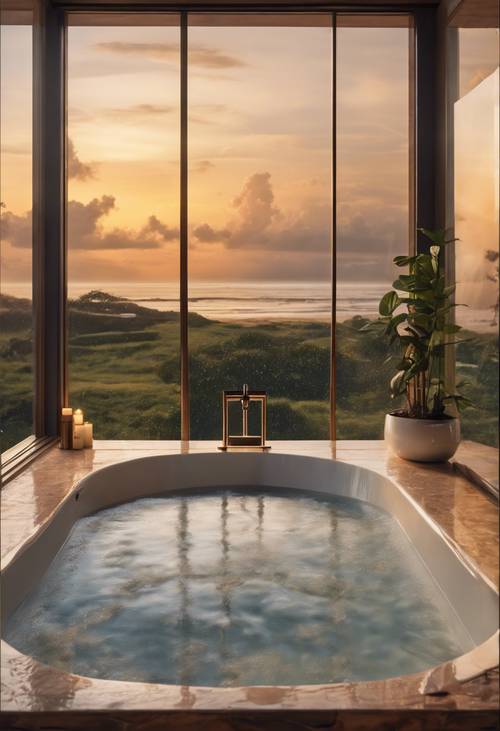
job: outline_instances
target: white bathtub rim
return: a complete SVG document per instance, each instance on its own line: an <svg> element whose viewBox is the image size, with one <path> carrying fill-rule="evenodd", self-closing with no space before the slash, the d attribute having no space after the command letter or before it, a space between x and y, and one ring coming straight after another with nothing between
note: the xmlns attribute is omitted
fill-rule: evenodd
<svg viewBox="0 0 500 731"><path fill-rule="evenodd" d="M402 486L384 474L370 468L353 463L315 455L291 454L287 452L238 453L206 451L206 452L185 454L173 453L135 457L104 466L90 472L75 483L52 511L32 532L21 544L14 547L3 557L0 566L1 575L26 552L38 540L68 503L80 497L87 486L99 478L124 467L146 465L152 462L177 461L195 461L227 459L235 460L243 457L252 461L256 458L264 464L262 460L273 461L280 458L288 461L308 462L315 464L335 465L335 469L348 473L353 469L358 473L375 477L401 495L404 499L433 532L447 547L464 569L476 580L484 584L498 599L499 591L497 587L481 570L477 565L446 532ZM185 490L194 492L208 490L260 488L264 490L286 490L303 494L320 495L335 495L344 496L342 492L308 488L303 486L293 487L286 485L269 485L264 482L256 484L250 482L218 485L210 481L208 486L191 484L186 488L147 490L132 497L114 501L78 516L72 523L61 543L58 551L62 549L73 527L78 519L109 508L144 498L165 497L172 493L179 495ZM426 562L419 547L409 535L406 528L397 515L378 502L372 502L360 495L347 496L372 505L389 515L396 521L404 533L455 615L459 616L455 607L449 600L447 592L437 579L433 567ZM50 562L56 557L53 553Z"/></svg>
<svg viewBox="0 0 500 731"><path fill-rule="evenodd" d="M54 673L58 679L68 678L68 686L72 680L78 680L88 689L90 697L95 691L102 700L102 692L106 690L106 705L99 707L76 704L63 710L118 710L151 710L151 705L128 704L126 699L129 694L124 692L129 688L134 698L139 688L144 688L148 693L155 692L161 697L184 690L196 695L208 695L209 704L197 703L189 708L199 710L226 710L236 708L283 708L281 701L275 704L248 702L248 706L240 702L236 705L228 705L226 699L239 692L246 693L261 690L280 690L292 694L295 702L303 695L322 691L326 699L337 690L360 687L374 689L381 683L397 682L399 687L402 681L409 684L416 683L418 694L422 696L431 695L452 689L458 683L466 683L498 667L498 646L500 633L499 630L484 642L463 655L420 672L374 680L302 685L285 685L215 686L180 685L97 678L68 672L42 662L24 654L4 640L0 641L10 658L21 663L26 660L30 662L30 667L48 674ZM0 711L30 710L3 703L0 697ZM179 708L168 703L158 705L154 703L155 710ZM2 658L2 676L10 660L4 661L5 651L0 653ZM313 710L316 705L304 706L299 701L297 707L303 710ZM213 703L212 694L221 701ZM320 698L320 707L324 707L324 699ZM329 703L330 708L342 707ZM8 687L3 676L2 684ZM374 709L379 706L372 701ZM56 706L53 711L61 710ZM404 695L398 699L404 700ZM287 704L287 708L294 707Z"/></svg>
<svg viewBox="0 0 500 731"><path fill-rule="evenodd" d="M44 531L51 523L56 515L63 509L64 505L72 500L84 490L87 484L93 482L97 476L109 473L124 465L147 463L169 459L187 459L192 460L210 457L217 458L234 457L237 453L207 450L202 452L185 454L174 452L163 454L126 458L114 463L103 466L91 471L75 482L65 495L48 515L38 524L31 531L21 543L15 546L0 558L0 573L4 572ZM276 450L274 453L268 452L256 453L242 452L236 456L252 455L254 457L270 457L274 458L278 455L293 459L310 460L320 460L326 463L334 462L339 465L348 465L390 481L388 478L371 469L348 462L340 461L333 458L300 454L296 455ZM170 494L166 488L163 492L145 492L132 499L125 499L112 504L116 506L139 499ZM214 490L221 489L225 486L218 486L214 484L209 487ZM190 489L205 489L201 486L194 486ZM99 508L88 515L108 508ZM240 487L249 487L251 484L245 485L241 484ZM280 488L293 490L293 488L284 487ZM239 487L235 483L234 488ZM378 506L382 510L386 510L382 507ZM266 488L265 484L260 486Z"/></svg>
<svg viewBox="0 0 500 731"><path fill-rule="evenodd" d="M88 483L92 483L97 476L112 472L124 465L147 463L169 459L191 460L211 458L243 456L244 455L274 460L277 456L292 460L313 461L354 468L362 473L374 475L400 492L418 514L448 547L466 570L474 577L482 581L499 596L499 588L484 573L481 569L409 493L404 487L377 470L351 462L323 456L296 454L285 452L242 453L238 455L236 453L207 451L196 453L184 454L174 453L134 457L100 467L76 481L52 511L32 531L21 543L15 546L2 557L0 563L0 573L4 572L12 563L28 549L47 528L66 503L78 498ZM89 515L111 507L144 498L167 496L170 491L166 489L162 492L145 492L134 498L116 502L110 505L85 514ZM194 485L189 488L194 491L208 489L217 490L255 487L253 485L240 483L230 486L212 485L208 488ZM315 494L332 494L319 490L310 490L283 485L273 487L277 490L287 490ZM381 505L373 503L360 497L353 498L373 505L388 514L397 521L403 531L407 532L398 517ZM273 486L263 484L256 487L272 490ZM178 493L182 492L182 488L174 492ZM428 567L431 574L433 569Z"/></svg>
<svg viewBox="0 0 500 731"><path fill-rule="evenodd" d="M459 672L456 679L462 682L472 679L498 665L498 629L493 634L464 654L420 673L390 677L372 681L349 681L341 683L299 686L240 686L244 688L260 688L265 687L309 690L320 687L331 688L342 686L384 682L401 678L410 678L424 674L433 678L438 669L452 665ZM447 546L462 565L473 577L482 581L498 596L498 590L476 565L400 484L375 470L356 464L313 455L292 455L286 452L254 455L266 459L280 457L292 460L323 462L340 466L340 470L354 468L362 474L371 474L399 491L419 515ZM20 557L49 527L55 517L69 501L80 495L87 485L93 481L97 475L105 475L123 465L147 463L153 460L162 461L166 459L188 460L225 458L225 454L209 452L191 454L173 453L162 455L135 457L98 468L76 482L54 509L19 546L13 548L2 560L2 572ZM25 655L2 639L3 643L20 657L28 659L45 668L93 683L131 684L135 687L141 685L162 688L179 688L172 685L92 678L62 671ZM319 495L331 494L324 491L286 486L271 486L264 483L252 486L272 491L281 489ZM245 489L251 485L240 484L230 486L190 486L184 490L225 489ZM143 493L134 498L112 503L117 505L148 497L168 496L169 492L167 488L161 492ZM194 690L234 691L235 688L200 686L188 686ZM396 515L392 514L381 505L375 506L387 513L400 524L401 529L406 532ZM61 549L67 539L73 526L82 515L74 521L61 544ZM113 507L107 505L84 515ZM176 488L175 493L180 494L184 488ZM432 568L428 566L430 575L434 578ZM424 563L417 547L415 549ZM352 498L362 500L362 496Z"/></svg>

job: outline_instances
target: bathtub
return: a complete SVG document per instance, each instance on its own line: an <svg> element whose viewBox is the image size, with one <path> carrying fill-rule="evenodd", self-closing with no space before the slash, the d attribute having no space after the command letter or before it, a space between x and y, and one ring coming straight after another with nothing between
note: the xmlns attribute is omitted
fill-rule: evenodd
<svg viewBox="0 0 500 731"><path fill-rule="evenodd" d="M143 497L195 492L208 488L262 488L296 490L304 493L342 496L368 502L390 513L401 526L475 645L475 649L454 661L454 679L465 680L498 663L498 651L495 637L498 627L498 594L494 587L414 500L398 485L379 473L362 467L326 458L276 453L245 453L203 453L150 456L126 461L96 470L77 483L37 534L12 556L8 557L1 577L2 601L2 625L44 575L55 555L64 543L75 521L96 511ZM113 689L134 685L129 682L93 680L94 685L101 683L112 694ZM235 693L233 688L217 688L220 693ZM19 656L15 648L8 647L8 653Z"/></svg>

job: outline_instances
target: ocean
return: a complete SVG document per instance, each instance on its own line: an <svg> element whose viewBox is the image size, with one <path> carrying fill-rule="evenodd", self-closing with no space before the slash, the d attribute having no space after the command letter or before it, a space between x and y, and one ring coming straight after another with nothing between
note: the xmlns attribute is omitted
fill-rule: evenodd
<svg viewBox="0 0 500 731"><path fill-rule="evenodd" d="M243 281L239 282L191 281L189 288L189 304L190 310L208 318L221 321L288 320L300 319L304 320L329 321L331 311L331 284L326 281ZM179 286L177 282L79 282L69 284L68 297L77 298L92 290L98 290L120 297L126 298L142 306L164 311L179 311ZM373 317L378 314L378 303L381 297L391 286L391 282L337 282L337 321L342 322L354 316ZM473 330L493 333L492 318L492 309L461 308L459 314L460 323ZM30 298L30 285L26 283L3 283L1 293Z"/></svg>
<svg viewBox="0 0 500 731"><path fill-rule="evenodd" d="M331 283L322 281L297 281L231 282L195 281L190 283L189 292L190 310L211 319L222 320L288 319L329 320L331 309ZM177 282L80 282L70 284L68 294L69 298L77 298L92 290L99 290L117 296L127 298L142 306L164 311L179 311L179 286ZM380 297L388 288L387 284L350 283L337 286L337 311L339 319L344 320L358 314L363 316L376 314ZM2 288L3 293L21 297L30 297L29 285L25 283L5 284Z"/></svg>

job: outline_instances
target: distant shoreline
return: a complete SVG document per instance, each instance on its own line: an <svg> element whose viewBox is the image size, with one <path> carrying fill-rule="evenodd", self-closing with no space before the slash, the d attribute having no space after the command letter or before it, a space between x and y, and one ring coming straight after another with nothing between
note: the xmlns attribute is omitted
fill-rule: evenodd
<svg viewBox="0 0 500 731"><path fill-rule="evenodd" d="M260 323L307 322L329 323L331 319L331 287L329 282L320 281L243 282L198 282L191 283L190 312L215 322L240 324L250 326ZM81 283L69 288L69 299L76 300L92 291L99 291L117 298L124 303L129 302L145 308L161 312L179 312L179 292L177 282L155 283L109 283ZM378 316L378 303L382 294L390 288L390 283L374 283L347 282L338 284L337 297L336 321L342 323L355 317L374 318ZM499 328L493 324L493 308L461 308L458 320L462 326L471 331L487 334L495 334ZM2 283L2 293L16 298L30 299L30 283ZM120 291L123 286L127 293Z"/></svg>

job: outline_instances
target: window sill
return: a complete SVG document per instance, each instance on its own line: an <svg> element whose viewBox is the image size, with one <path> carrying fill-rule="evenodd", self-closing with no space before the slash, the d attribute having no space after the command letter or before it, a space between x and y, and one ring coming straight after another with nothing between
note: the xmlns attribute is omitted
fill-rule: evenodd
<svg viewBox="0 0 500 731"><path fill-rule="evenodd" d="M16 476L28 465L42 453L56 442L58 438L52 437L36 437L32 435L1 454L1 467L0 471L1 477L1 487Z"/></svg>

